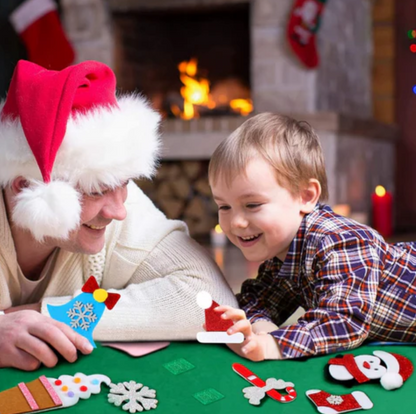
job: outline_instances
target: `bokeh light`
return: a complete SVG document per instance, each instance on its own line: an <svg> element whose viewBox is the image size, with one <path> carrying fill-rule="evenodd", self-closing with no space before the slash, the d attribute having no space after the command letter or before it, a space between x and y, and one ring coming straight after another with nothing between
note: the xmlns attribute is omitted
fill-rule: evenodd
<svg viewBox="0 0 416 414"><path fill-rule="evenodd" d="M409 39L416 39L416 30L412 29L410 30L408 30L407 34Z"/></svg>

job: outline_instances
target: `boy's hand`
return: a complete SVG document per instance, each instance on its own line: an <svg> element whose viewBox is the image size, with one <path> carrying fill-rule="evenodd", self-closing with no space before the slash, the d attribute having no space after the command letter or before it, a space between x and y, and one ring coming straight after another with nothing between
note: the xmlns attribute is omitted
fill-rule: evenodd
<svg viewBox="0 0 416 414"><path fill-rule="evenodd" d="M265 359L282 359L281 353L276 342L272 336L265 332L253 333L253 326L247 319L244 311L240 309L236 309L225 305L221 305L214 309L217 312L222 313L221 318L227 320L231 320L235 324L226 331L230 335L240 331L244 336L245 340L240 344L227 344L227 346L239 355L253 361L261 361Z"/></svg>
<svg viewBox="0 0 416 414"><path fill-rule="evenodd" d="M59 360L52 348L64 357L68 362L74 362L77 358L77 349L85 354L89 354L93 348L87 339L77 333L68 326L62 323L41 314L33 310L21 310L8 313L11 309L6 311L6 314L0 316L0 367L13 367L28 371L37 369L41 363L48 367L54 367Z"/></svg>

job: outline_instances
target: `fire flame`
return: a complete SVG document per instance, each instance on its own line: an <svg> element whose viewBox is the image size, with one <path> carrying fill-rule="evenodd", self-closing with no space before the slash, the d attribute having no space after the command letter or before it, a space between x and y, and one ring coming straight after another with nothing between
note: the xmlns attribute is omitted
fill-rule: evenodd
<svg viewBox="0 0 416 414"><path fill-rule="evenodd" d="M172 113L177 117L187 120L199 117L198 106L213 109L218 105L212 98L210 94L210 85L209 80L203 77L197 77L198 69L198 63L196 58L193 58L188 61L179 62L178 68L180 73L180 79L184 86L182 86L180 91L181 95L184 100L183 111L176 105L171 106ZM232 110L239 113L244 116L248 115L253 109L252 101L248 99L235 99L231 101L227 98L225 103L230 105Z"/></svg>

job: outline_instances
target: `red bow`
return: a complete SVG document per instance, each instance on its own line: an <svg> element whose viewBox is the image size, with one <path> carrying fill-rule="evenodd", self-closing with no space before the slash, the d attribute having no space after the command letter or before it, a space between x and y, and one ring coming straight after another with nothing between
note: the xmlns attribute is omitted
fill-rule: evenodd
<svg viewBox="0 0 416 414"><path fill-rule="evenodd" d="M82 292L89 293L94 294L95 290L100 289L100 287L97 282L94 276L90 276L90 277L87 281L82 288ZM110 310L114 307L120 298L121 294L111 293L107 292L108 296L107 298L104 302L107 308Z"/></svg>

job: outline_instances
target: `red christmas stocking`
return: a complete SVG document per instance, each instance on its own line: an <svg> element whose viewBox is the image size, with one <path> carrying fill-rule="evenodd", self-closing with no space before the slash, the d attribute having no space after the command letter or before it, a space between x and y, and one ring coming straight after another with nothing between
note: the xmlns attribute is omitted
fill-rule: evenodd
<svg viewBox="0 0 416 414"><path fill-rule="evenodd" d="M360 391L355 391L350 394L338 395L333 395L321 390L310 390L305 393L313 402L316 406L319 412L323 414L335 414L364 409L366 410L372 408L373 404L366 394Z"/></svg>
<svg viewBox="0 0 416 414"><path fill-rule="evenodd" d="M309 68L313 68L317 66L319 62L318 54L316 46L316 34L319 28L320 19L325 6L326 0L295 0L293 8L291 12L287 29L287 34L288 40L294 52L305 66Z"/></svg>
<svg viewBox="0 0 416 414"><path fill-rule="evenodd" d="M28 54L28 59L32 62L51 70L60 70L71 64L74 59L74 51L71 45L68 41L64 32L56 9L56 3L52 0L25 0L10 14L10 21L15 30L19 35L26 47Z"/></svg>

